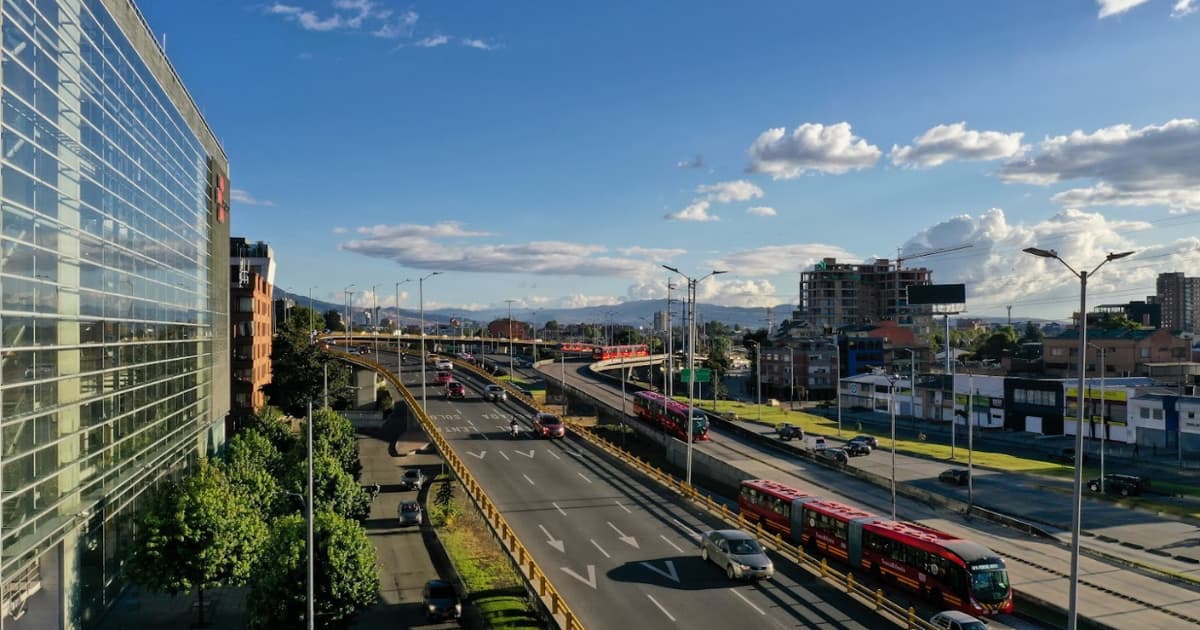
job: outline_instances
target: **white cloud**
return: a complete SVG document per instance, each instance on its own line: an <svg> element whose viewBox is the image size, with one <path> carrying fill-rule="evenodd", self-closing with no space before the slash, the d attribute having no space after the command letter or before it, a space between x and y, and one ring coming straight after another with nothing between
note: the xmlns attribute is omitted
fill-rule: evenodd
<svg viewBox="0 0 1200 630"><path fill-rule="evenodd" d="M953 159L968 160L993 160L1013 157L1020 152L1023 133L1019 132L1010 133L968 130L964 121L947 125L943 124L933 127L914 139L913 144L902 147L893 145L890 155L893 164L904 167L935 167Z"/></svg>
<svg viewBox="0 0 1200 630"><path fill-rule="evenodd" d="M1036 154L1013 160L1001 169L1000 176L1003 181L1047 185L1080 179L1093 180L1095 185L1060 192L1053 197L1056 202L1070 206L1111 205L1165 205L1176 211L1200 210L1200 143L1200 119L1176 119L1161 125L1151 125L1136 129L1127 124L1102 128L1090 134L1077 130L1066 136L1049 137L1038 144Z"/></svg>
<svg viewBox="0 0 1200 630"><path fill-rule="evenodd" d="M761 188L746 180L719 182L715 184L698 186L697 192L704 195L704 199L712 202L725 203L736 201L747 201L753 199L761 198L764 194Z"/></svg>
<svg viewBox="0 0 1200 630"><path fill-rule="evenodd" d="M611 296L601 296L577 294L562 298L561 302L562 308L580 308L618 304L619 300Z"/></svg>
<svg viewBox="0 0 1200 630"><path fill-rule="evenodd" d="M677 212L666 214L665 218L671 220L703 222L720 221L719 216L707 214L711 205L709 201L703 200L696 200L683 209Z"/></svg>
<svg viewBox="0 0 1200 630"><path fill-rule="evenodd" d="M1190 14L1196 11L1196 7L1194 5L1194 0L1178 0L1172 10L1171 17L1179 18Z"/></svg>
<svg viewBox="0 0 1200 630"><path fill-rule="evenodd" d="M702 303L744 307L773 306L789 300L780 297L771 282L764 279L728 278L728 276L714 276L706 279L697 285L697 301ZM641 281L629 286L627 290L627 300L665 300L667 293L667 284L665 279L653 278ZM676 277L672 279L675 288L672 293L672 298L679 298L686 289L681 287L682 280Z"/></svg>
<svg viewBox="0 0 1200 630"><path fill-rule="evenodd" d="M740 275L759 276L790 275L798 278L799 272L826 257L857 260L859 257L838 246L818 243L798 243L783 245L770 245L731 253L709 261L712 267L718 269L727 269Z"/></svg>
<svg viewBox="0 0 1200 630"><path fill-rule="evenodd" d="M251 194L244 190L240 189L232 189L231 194L231 200L237 203L246 205L272 207L276 204L272 201L255 199Z"/></svg>
<svg viewBox="0 0 1200 630"><path fill-rule="evenodd" d="M1147 2L1149 0L1096 0L1099 7L1098 17L1102 19L1108 17L1120 14Z"/></svg>
<svg viewBox="0 0 1200 630"><path fill-rule="evenodd" d="M450 41L447 36L438 34L440 35L429 36L416 41L413 45L417 47L426 48L432 48L441 46L446 44Z"/></svg>
<svg viewBox="0 0 1200 630"><path fill-rule="evenodd" d="M677 256L685 254L688 250L675 248L646 248L638 246L620 248L616 251L625 256L647 259L652 262L657 262L668 261Z"/></svg>
<svg viewBox="0 0 1200 630"><path fill-rule="evenodd" d="M811 171L832 174L840 174L873 166L882 154L879 148L854 135L850 123L842 122L827 126L816 123L806 123L799 126L789 136L784 128L775 128L762 132L748 150L751 161L747 171L771 175L775 179L792 179Z"/></svg>
<svg viewBox="0 0 1200 630"><path fill-rule="evenodd" d="M460 43L464 46L481 50L494 50L500 47L498 44L488 42L482 39L476 38L469 38L465 37L460 39Z"/></svg>
<svg viewBox="0 0 1200 630"><path fill-rule="evenodd" d="M763 206L755 206L747 208L746 213L757 216L777 216L777 212L773 207Z"/></svg>
<svg viewBox="0 0 1200 630"><path fill-rule="evenodd" d="M332 230L334 234L344 234L348 232L348 230L346 227L338 226L333 228L333 230Z"/></svg>
<svg viewBox="0 0 1200 630"><path fill-rule="evenodd" d="M696 155L694 159L690 160L680 161L676 163L676 168L689 169L701 169L705 167L704 159L702 155Z"/></svg>
<svg viewBox="0 0 1200 630"><path fill-rule="evenodd" d="M322 19L316 12L295 6L276 3L267 7L266 12L270 14L280 15L289 20L298 23L303 29L318 32L330 31L345 27L346 23L340 15L336 13Z"/></svg>

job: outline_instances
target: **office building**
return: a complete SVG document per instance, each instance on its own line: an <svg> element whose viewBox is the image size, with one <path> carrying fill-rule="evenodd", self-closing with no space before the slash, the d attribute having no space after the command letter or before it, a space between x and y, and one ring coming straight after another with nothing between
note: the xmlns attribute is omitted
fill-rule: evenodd
<svg viewBox="0 0 1200 630"><path fill-rule="evenodd" d="M1186 277L1183 272L1159 273L1156 284L1157 300L1161 307L1161 326L1167 329L1195 333L1200 332L1200 277Z"/></svg>
<svg viewBox="0 0 1200 630"><path fill-rule="evenodd" d="M131 551L133 522L139 502L156 482L220 448L230 403L228 309L229 186L227 156L131 0L3 0L0 4L3 63L0 74L4 156L0 179L0 363L0 457L3 461L0 542L0 612L5 630L92 628L123 587L122 566Z"/></svg>
<svg viewBox="0 0 1200 630"><path fill-rule="evenodd" d="M271 350L275 319L281 322L286 319L287 308L295 301L285 297L283 314L274 313L273 302L275 264L272 249L264 242L248 243L245 238L235 237L230 239L230 271L231 293L230 303L231 335L231 389L232 403L226 434L231 435L237 431L242 422L259 410L266 402L261 388L271 382Z"/></svg>

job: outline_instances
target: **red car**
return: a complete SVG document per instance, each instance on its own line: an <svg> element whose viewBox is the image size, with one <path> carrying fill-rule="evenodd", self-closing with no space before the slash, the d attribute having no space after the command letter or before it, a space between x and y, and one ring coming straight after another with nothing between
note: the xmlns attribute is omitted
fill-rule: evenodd
<svg viewBox="0 0 1200 630"><path fill-rule="evenodd" d="M435 376L435 382L438 384L446 384L450 383L453 379L453 375L448 371L438 371Z"/></svg>
<svg viewBox="0 0 1200 630"><path fill-rule="evenodd" d="M461 382L451 381L446 383L445 396L448 399L457 398L464 399L466 396L466 391L464 386Z"/></svg>
<svg viewBox="0 0 1200 630"><path fill-rule="evenodd" d="M557 416L547 413L538 413L533 419L532 423L536 432L539 437L548 439L565 437L565 426Z"/></svg>

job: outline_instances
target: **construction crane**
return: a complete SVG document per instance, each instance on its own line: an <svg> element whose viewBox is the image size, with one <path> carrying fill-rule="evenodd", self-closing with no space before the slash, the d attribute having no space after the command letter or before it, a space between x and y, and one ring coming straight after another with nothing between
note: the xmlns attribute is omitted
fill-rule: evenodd
<svg viewBox="0 0 1200 630"><path fill-rule="evenodd" d="M920 258L972 248L974 244L968 243L947 247L939 248L917 252L906 256L902 255L902 249L897 247L897 257L895 261L895 310L896 324L900 326L900 296L901 292L900 287L900 269L903 261Z"/></svg>

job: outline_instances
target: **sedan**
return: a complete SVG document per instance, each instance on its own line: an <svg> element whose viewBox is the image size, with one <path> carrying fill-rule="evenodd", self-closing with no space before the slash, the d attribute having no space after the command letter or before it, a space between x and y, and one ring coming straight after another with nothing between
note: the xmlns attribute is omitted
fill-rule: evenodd
<svg viewBox="0 0 1200 630"><path fill-rule="evenodd" d="M400 526L411 525L420 525L422 517L422 510L420 504L414 501L405 501L400 504L398 511L398 523Z"/></svg>
<svg viewBox="0 0 1200 630"><path fill-rule="evenodd" d="M877 449L879 447L877 438L870 435L861 434L854 437L849 441L854 442L861 442L866 444L873 449Z"/></svg>
<svg viewBox="0 0 1200 630"><path fill-rule="evenodd" d="M561 438L565 437L565 427L562 422L557 416L547 413L538 413L533 419L532 423L539 437L546 438Z"/></svg>
<svg viewBox="0 0 1200 630"><path fill-rule="evenodd" d="M489 401L498 402L507 400L507 394L505 389L501 386L497 384L488 384L485 388L485 396Z"/></svg>
<svg viewBox="0 0 1200 630"><path fill-rule="evenodd" d="M403 489L410 490L420 490L425 484L427 479L419 469L406 469L403 474L400 484Z"/></svg>
<svg viewBox="0 0 1200 630"><path fill-rule="evenodd" d="M846 464L849 460L849 456L847 450L843 448L826 448L815 451L817 456L837 463Z"/></svg>
<svg viewBox="0 0 1200 630"><path fill-rule="evenodd" d="M948 469L939 474L939 481L956 485L967 485L969 478L969 472L964 469Z"/></svg>
<svg viewBox="0 0 1200 630"><path fill-rule="evenodd" d="M761 545L753 536L740 530L730 529L709 531L701 534L699 543L701 556L703 560L712 562L725 569L728 579L759 579L772 577L774 573L774 566Z"/></svg>
<svg viewBox="0 0 1200 630"><path fill-rule="evenodd" d="M871 446L862 441L850 440L852 441L847 442L843 448L849 456L863 456L870 455L872 451Z"/></svg>

